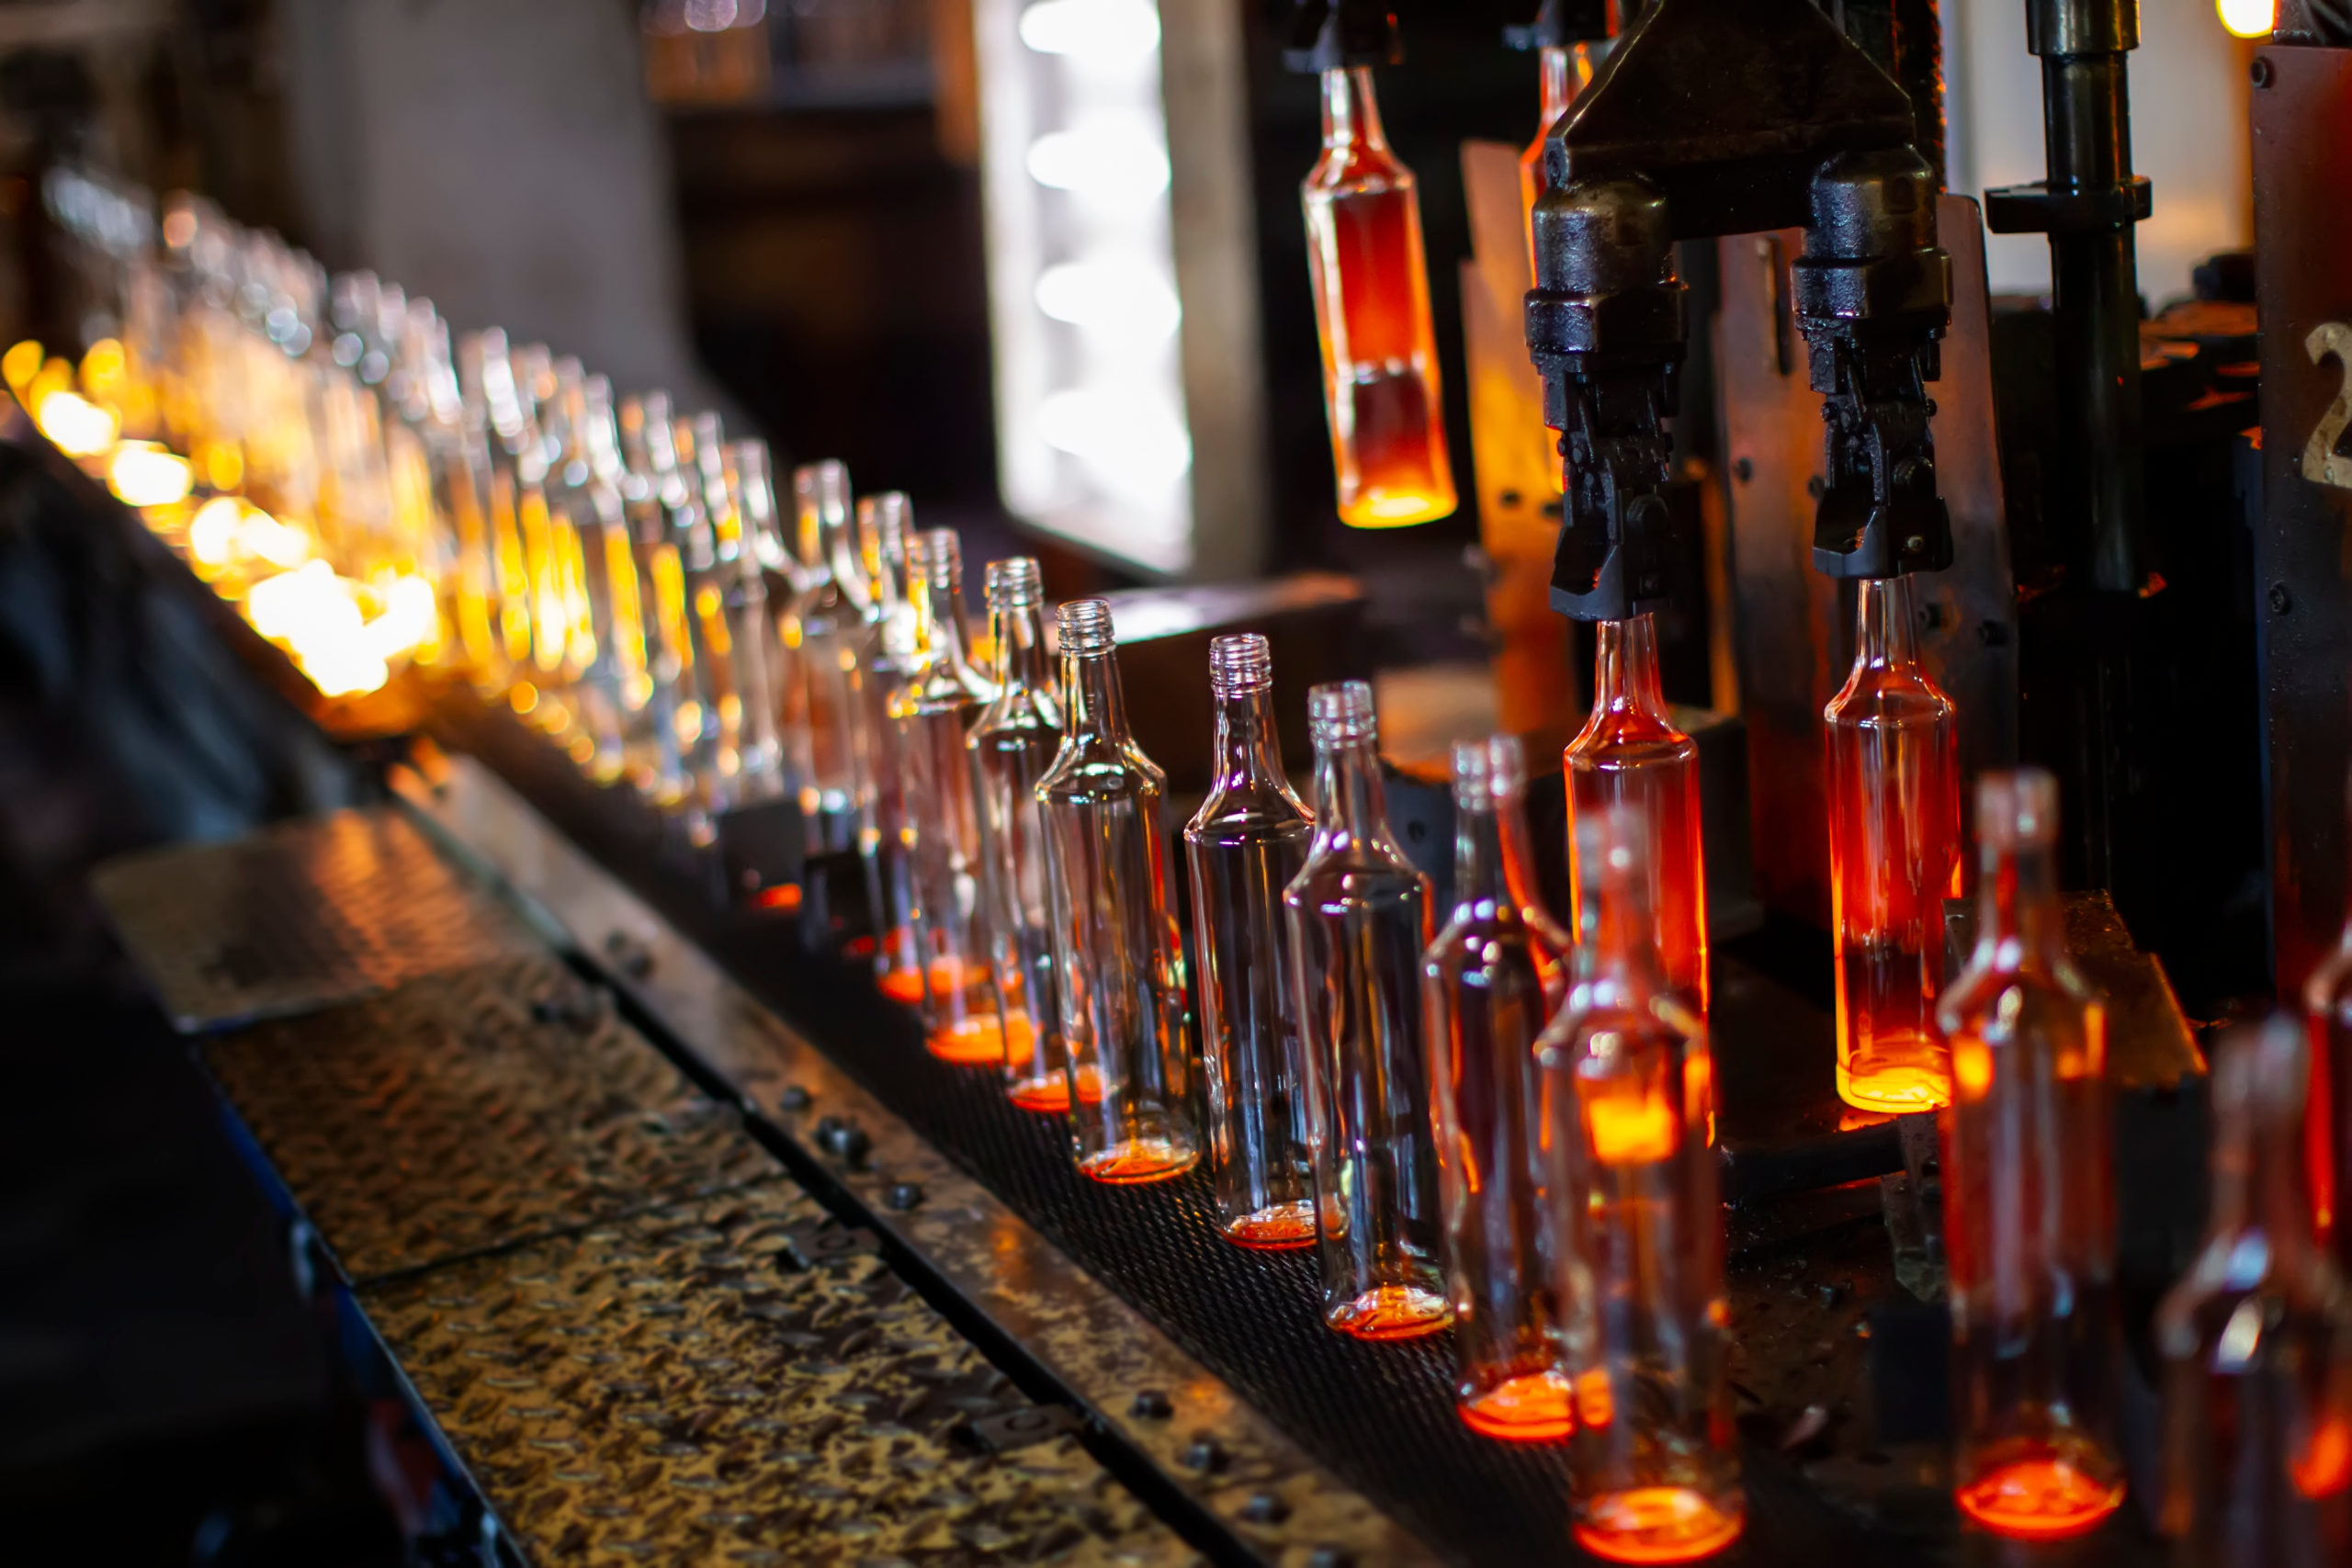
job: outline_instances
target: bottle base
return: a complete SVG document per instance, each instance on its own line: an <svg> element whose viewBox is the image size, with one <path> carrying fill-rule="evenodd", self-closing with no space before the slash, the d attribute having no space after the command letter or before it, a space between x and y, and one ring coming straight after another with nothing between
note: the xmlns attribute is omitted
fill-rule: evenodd
<svg viewBox="0 0 2352 1568"><path fill-rule="evenodd" d="M1949 1075L1927 1064L1905 1064L1869 1067L1851 1072L1840 1066L1837 1075L1838 1092L1844 1103L1858 1110L1889 1115L1913 1114L1940 1110L1951 1101L1951 1083Z"/></svg>
<svg viewBox="0 0 2352 1568"><path fill-rule="evenodd" d="M989 1013L967 1018L931 1032L926 1039L926 1049L938 1059L956 1065L1001 1065L1005 1056L1004 1032L997 1014Z"/></svg>
<svg viewBox="0 0 2352 1568"><path fill-rule="evenodd" d="M1312 1201L1304 1200L1293 1202L1275 1204L1226 1223L1219 1228L1225 1239L1239 1247L1254 1250L1288 1250L1312 1246L1317 1235L1314 1208Z"/></svg>
<svg viewBox="0 0 2352 1568"><path fill-rule="evenodd" d="M1327 1309L1324 1319L1329 1326L1359 1338L1378 1341L1409 1338L1439 1331L1452 1325L1453 1315L1450 1301L1438 1292L1414 1286L1384 1286L1363 1292L1336 1307Z"/></svg>
<svg viewBox="0 0 2352 1568"><path fill-rule="evenodd" d="M1033 1112L1046 1113L1067 1112L1070 1102L1067 1076L1059 1072L1015 1079L1008 1085L1007 1097L1016 1108Z"/></svg>
<svg viewBox="0 0 2352 1568"><path fill-rule="evenodd" d="M2103 1482L2075 1464L2062 1453L2044 1449L1984 1468L1976 1480L1955 1490L1955 1503L1968 1518L1992 1533L2017 1539L2054 1540L2083 1534L2096 1528L2119 1507L2125 1493L2122 1481Z"/></svg>
<svg viewBox="0 0 2352 1568"><path fill-rule="evenodd" d="M885 997L909 1006L920 1006L924 997L924 987L921 976L911 972L900 969L893 969L877 976L877 987Z"/></svg>
<svg viewBox="0 0 2352 1568"><path fill-rule="evenodd" d="M1113 1185L1138 1184L1171 1179L1189 1171L1198 1161L1198 1153L1187 1143L1167 1138L1145 1138L1120 1143L1079 1161L1080 1173L1093 1180Z"/></svg>
<svg viewBox="0 0 2352 1568"><path fill-rule="evenodd" d="M1462 1399L1456 1408L1464 1425L1480 1435L1510 1441L1532 1442L1554 1441L1570 1436L1574 1428L1574 1390L1569 1379L1555 1370L1512 1377L1479 1394Z"/></svg>
<svg viewBox="0 0 2352 1568"><path fill-rule="evenodd" d="M1738 1539L1744 1529L1744 1513L1736 1506L1727 1509L1695 1488L1654 1485L1600 1495L1581 1506L1572 1530L1577 1544L1589 1553L1611 1562L1633 1564L1676 1564L1698 1561L1724 1550Z"/></svg>

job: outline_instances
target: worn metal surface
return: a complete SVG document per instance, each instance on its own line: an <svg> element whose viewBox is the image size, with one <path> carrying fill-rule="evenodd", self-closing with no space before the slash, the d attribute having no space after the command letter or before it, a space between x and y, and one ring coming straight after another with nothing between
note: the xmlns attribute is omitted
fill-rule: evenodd
<svg viewBox="0 0 2352 1568"><path fill-rule="evenodd" d="M1748 728L1757 892L1768 907L1826 929L1830 914L1821 712L1846 677L1853 640L1852 599L1810 565L1815 490L1824 480L1821 400L1802 376L1804 345L1791 325L1786 271L1802 238L1793 231L1721 241L1723 310L1718 321L1717 364L1722 417L1730 465L1731 551L1742 713ZM1952 327L1942 346L1942 376L1932 387L1939 487L1951 513L1954 557L1951 569L1917 578L1921 655L1958 707L1962 773L2012 763L2017 754L2017 615L1993 407L1983 231L1973 201L1948 195L1939 199L1938 238L1953 260Z"/></svg>
<svg viewBox="0 0 2352 1568"><path fill-rule="evenodd" d="M190 1033L300 1012L373 994L420 976L532 950L537 945L514 916L467 886L396 807L382 807L284 823L232 842L174 847L122 857L96 869L92 886L125 946L145 973L175 1027Z"/></svg>
<svg viewBox="0 0 2352 1568"><path fill-rule="evenodd" d="M2257 292L2261 321L2262 509L2255 526L2255 578L2267 773L2272 949L2279 991L2290 996L2327 951L2346 912L2346 778L2352 753L2352 491L2307 477L2303 455L2352 369L2336 358L2314 361L2306 342L2324 322L2352 322L2352 186L2340 151L2352 137L2352 50L2272 46L2256 52L2252 112ZM2339 430L2332 450L2342 455L2348 446Z"/></svg>
<svg viewBox="0 0 2352 1568"><path fill-rule="evenodd" d="M780 1179L362 1289L360 1302L532 1563L929 1564L1075 1563L1175 1568L1196 1555L1068 1434L990 1453L963 1429L997 1416L1018 1427L1034 1406L870 1251L804 1268L789 1243L826 1216L797 1186Z"/></svg>
<svg viewBox="0 0 2352 1568"><path fill-rule="evenodd" d="M768 1118L815 1156L818 1123L828 1116L862 1133L854 1154L823 1153L824 1175L869 1210L874 1226L899 1239L1002 1334L1023 1348L1124 1443L1148 1460L1226 1529L1269 1561L1300 1568L1328 1551L1364 1564L1416 1564L1435 1559L1409 1532L1322 1468L1223 1381L1069 1258L753 998L655 912L561 840L481 765L458 756L436 787L412 774L396 781L404 797L449 835L452 844L505 877L586 950L630 955L613 979L742 1094L749 1113ZM921 1196L910 1209L891 1202L902 1186ZM1206 1468L1193 1462L1205 1439L1217 1459Z"/></svg>
<svg viewBox="0 0 2352 1568"><path fill-rule="evenodd" d="M412 981L391 993L302 1019L266 1022L211 1043L205 1055L227 1096L353 1280L368 1280L532 1239L774 1175L775 1164L744 1134L736 1111L696 1091L669 1062L611 1012L607 999L542 953Z"/></svg>

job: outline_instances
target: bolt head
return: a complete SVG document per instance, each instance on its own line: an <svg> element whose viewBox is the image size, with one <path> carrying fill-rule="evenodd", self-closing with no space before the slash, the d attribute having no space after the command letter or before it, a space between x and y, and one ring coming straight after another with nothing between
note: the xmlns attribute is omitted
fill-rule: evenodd
<svg viewBox="0 0 2352 1568"><path fill-rule="evenodd" d="M2282 615L2290 612L2293 604L2292 593L2284 581L2272 584L2267 592L2267 602L2274 613Z"/></svg>
<svg viewBox="0 0 2352 1568"><path fill-rule="evenodd" d="M2275 73L2271 61L2265 56L2257 56L2250 64L2250 78L2253 85L2259 90L2272 85Z"/></svg>

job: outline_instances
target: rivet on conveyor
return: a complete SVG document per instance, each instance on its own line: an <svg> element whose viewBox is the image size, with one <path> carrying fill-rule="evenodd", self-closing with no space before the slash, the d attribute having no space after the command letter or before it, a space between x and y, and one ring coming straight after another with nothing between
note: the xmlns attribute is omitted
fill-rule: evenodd
<svg viewBox="0 0 2352 1568"><path fill-rule="evenodd" d="M886 1207L895 1212L909 1212L919 1206L923 1198L923 1190L918 1183L901 1181L892 1183L884 1190L883 1201Z"/></svg>
<svg viewBox="0 0 2352 1568"><path fill-rule="evenodd" d="M786 1087L778 1098L777 1104L780 1111L787 1112L804 1111L812 1103L813 1096L805 1087L795 1084Z"/></svg>
<svg viewBox="0 0 2352 1568"><path fill-rule="evenodd" d="M1154 1388L1137 1392L1130 1404L1130 1414L1138 1419L1163 1420L1170 1418L1173 1414L1172 1401L1165 1392Z"/></svg>
<svg viewBox="0 0 2352 1568"><path fill-rule="evenodd" d="M1251 1494L1238 1511L1238 1517L1247 1522L1264 1525L1277 1525L1286 1520L1292 1511L1288 1503L1277 1494L1267 1490Z"/></svg>
<svg viewBox="0 0 2352 1568"><path fill-rule="evenodd" d="M1307 1568L1355 1568L1355 1560L1351 1554L1337 1547L1325 1546L1316 1549L1307 1558Z"/></svg>
<svg viewBox="0 0 2352 1568"><path fill-rule="evenodd" d="M652 972L654 965L653 953L642 942L624 931L616 929L608 933L605 944L605 952L624 974L641 980Z"/></svg>
<svg viewBox="0 0 2352 1568"><path fill-rule="evenodd" d="M1197 1435L1182 1455L1182 1461L1187 1468L1207 1474L1215 1474L1224 1470L1230 1461L1230 1456L1222 1445L1210 1435Z"/></svg>

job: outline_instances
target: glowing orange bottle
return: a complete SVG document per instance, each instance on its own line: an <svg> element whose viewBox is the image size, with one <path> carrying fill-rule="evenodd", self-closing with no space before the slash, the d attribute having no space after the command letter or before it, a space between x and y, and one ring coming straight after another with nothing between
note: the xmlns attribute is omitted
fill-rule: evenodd
<svg viewBox="0 0 2352 1568"><path fill-rule="evenodd" d="M1955 709L1917 660L1913 585L1906 576L1860 583L1858 650L1848 681L1826 708L1833 920L1837 954L1838 1089L1844 1100L1860 1109L1894 1114L1935 1110L1950 1100L1949 1061L1932 1011L1941 972L1944 898L1960 895L1961 846Z"/></svg>
<svg viewBox="0 0 2352 1568"><path fill-rule="evenodd" d="M1552 129L1592 80L1595 68L1591 44L1579 39L1572 44L1545 44L1539 51L1541 107L1539 122L1534 138L1520 155L1523 231L1527 229L1532 266L1531 218L1532 207L1545 188L1543 168L1544 147Z"/></svg>
<svg viewBox="0 0 2352 1568"><path fill-rule="evenodd" d="M1667 983L1703 1014L1708 1002L1705 888L1697 746L1673 724L1661 693L1654 617L1646 613L1623 621L1599 623L1594 705L1586 725L1565 750L1571 866L1578 904L1571 914L1580 931L1585 882L1578 862L1583 838L1578 825L1615 806L1628 807L1641 819L1648 881L1645 903Z"/></svg>
<svg viewBox="0 0 2352 1568"><path fill-rule="evenodd" d="M1713 1110L1712 1059L1704 1023L1666 979L1647 905L1649 856L1642 815L1622 807L1587 813L1577 824L1579 919L1574 981L1564 1008L1535 1043L1543 1075L1542 1135L1565 1362L1576 1393L1569 1479L1574 1536L1585 1551L1611 1562L1648 1564L1692 1562L1729 1547L1744 1531L1745 1504L1731 1414L1722 1218L1710 1133Z"/></svg>
<svg viewBox="0 0 2352 1568"><path fill-rule="evenodd" d="M2057 791L2051 774L2031 769L1984 777L1976 798L1981 875L1976 945L1968 965L1940 1002L1938 1020L1951 1048L1954 1099L1941 1121L1946 1244L1953 1330L1956 1501L1963 1515L1994 1534L2026 1540L2059 1539L2092 1530L2120 1506L2126 1484L2114 1431L2117 1337L2114 1293L2115 1215L2103 1010L2067 958L2053 868Z"/></svg>
<svg viewBox="0 0 2352 1568"><path fill-rule="evenodd" d="M2152 1337L2164 1366L2163 1495L2157 1519L2187 1561L2214 1568L2312 1568L2352 1562L2352 1291L2314 1240L2300 1141L2309 1060L2303 1032L2290 1015L2280 1014L2235 1036L2216 1062L2211 1088L2216 1116L2210 1220L2199 1256L2155 1312Z"/></svg>
<svg viewBox="0 0 2352 1568"><path fill-rule="evenodd" d="M1414 178L1385 142L1368 68L1355 67L1322 73L1324 153L1302 186L1340 516L1351 526L1378 528L1425 523L1452 514L1458 505L1444 432L1423 242Z"/></svg>

